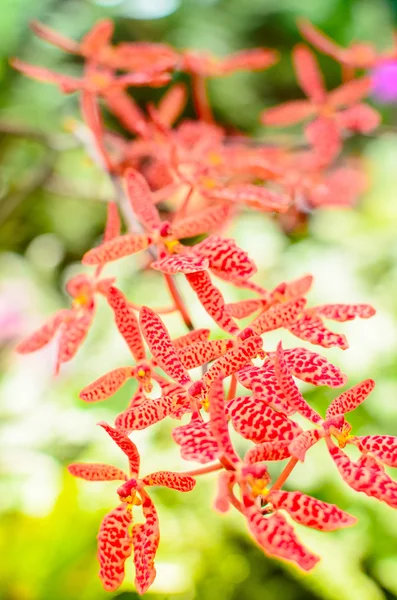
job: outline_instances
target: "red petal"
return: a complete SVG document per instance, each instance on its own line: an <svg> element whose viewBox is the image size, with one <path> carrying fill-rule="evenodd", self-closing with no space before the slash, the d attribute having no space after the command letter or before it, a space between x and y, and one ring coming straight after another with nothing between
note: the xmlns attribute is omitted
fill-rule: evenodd
<svg viewBox="0 0 397 600"><path fill-rule="evenodd" d="M172 230L174 237L178 239L192 237L215 230L223 226L227 220L231 216L232 208L227 204L220 204L202 210L192 214L188 217L178 220L172 224Z"/></svg>
<svg viewBox="0 0 397 600"><path fill-rule="evenodd" d="M171 377L182 386L188 385L191 381L190 376L182 364L173 345L167 330L159 316L148 307L142 307L140 314L140 323L143 334L149 347L159 366Z"/></svg>
<svg viewBox="0 0 397 600"><path fill-rule="evenodd" d="M139 135L146 138L148 134L148 124L144 114L131 96L122 89L113 87L105 92L104 95L105 101L109 109L126 129L131 132Z"/></svg>
<svg viewBox="0 0 397 600"><path fill-rule="evenodd" d="M140 458L138 450L135 444L130 439L124 431L117 429L115 429L105 422L102 421L98 423L108 434L115 442L126 455L129 461L130 469L131 476L138 475L139 472Z"/></svg>
<svg viewBox="0 0 397 600"><path fill-rule="evenodd" d="M252 448L245 454L244 461L247 464L252 464L265 461L276 461L283 460L290 457L289 446L289 442L284 441L280 442L264 442Z"/></svg>
<svg viewBox="0 0 397 600"><path fill-rule="evenodd" d="M306 275L289 282L281 282L270 294L269 302L273 302L278 303L299 298L307 294L311 289L313 282L313 275Z"/></svg>
<svg viewBox="0 0 397 600"><path fill-rule="evenodd" d="M113 395L117 390L121 388L128 379L132 377L132 371L131 367L125 367L123 368L118 368L111 371L93 382L87 386L80 392L79 397L86 402L95 402L105 400Z"/></svg>
<svg viewBox="0 0 397 600"><path fill-rule="evenodd" d="M96 59L98 54L102 50L110 43L114 30L114 25L112 20L108 19L101 19L95 23L91 30L85 35L81 41L80 46L81 54L84 56Z"/></svg>
<svg viewBox="0 0 397 600"><path fill-rule="evenodd" d="M331 387L339 387L345 384L347 380L347 376L341 372L339 368L328 362L328 360L322 356L305 348L284 349L284 357L292 375L308 383L319 386L324 385Z"/></svg>
<svg viewBox="0 0 397 600"><path fill-rule="evenodd" d="M100 565L100 569L99 576L102 581L105 590L110 591L115 591L120 586L124 579L124 564L127 558L131 555L132 549L132 540L129 531L130 526L132 522L132 515L130 507L123 503L114 509L105 516L101 524L98 535L98 558Z"/></svg>
<svg viewBox="0 0 397 600"><path fill-rule="evenodd" d="M17 345L16 350L19 354L26 354L37 351L49 343L62 323L73 314L73 311L65 309L57 312L39 329L27 338L23 340Z"/></svg>
<svg viewBox="0 0 397 600"><path fill-rule="evenodd" d="M136 406L132 406L118 416L115 421L115 427L123 429L127 431L138 430L142 430L160 421L172 413L172 411L177 402L177 398L172 395L166 395L162 397L154 399L148 398L143 401Z"/></svg>
<svg viewBox="0 0 397 600"><path fill-rule="evenodd" d="M152 198L152 193L146 180L137 170L130 168L125 171L125 178L128 195L132 209L139 221L149 232L161 226L161 222L159 214Z"/></svg>
<svg viewBox="0 0 397 600"><path fill-rule="evenodd" d="M327 165L332 162L342 149L342 140L339 126L337 120L331 117L325 117L319 116L305 127L305 136L307 140L313 147L322 165Z"/></svg>
<svg viewBox="0 0 397 600"><path fill-rule="evenodd" d="M343 61L345 50L338 45L326 35L311 23L308 19L300 18L298 21L298 28L303 37L317 49L321 52L334 58L338 61Z"/></svg>
<svg viewBox="0 0 397 600"><path fill-rule="evenodd" d="M104 236L104 243L120 235L121 224L117 206L115 202L109 201L107 207L107 218L105 231Z"/></svg>
<svg viewBox="0 0 397 600"><path fill-rule="evenodd" d="M245 204L254 209L267 212L269 211L282 212L286 211L290 203L290 201L288 197L272 190L268 189L263 186L248 183L246 184L235 184L229 187L212 189L201 192L210 198L241 204Z"/></svg>
<svg viewBox="0 0 397 600"><path fill-rule="evenodd" d="M128 481L128 476L123 471L116 467L109 465L98 463L73 463L68 466L68 470L73 476L90 481L105 481L109 480Z"/></svg>
<svg viewBox="0 0 397 600"><path fill-rule="evenodd" d="M322 422L322 418L315 410L311 408L301 394L292 377L289 371L284 355L281 341L278 345L275 357L275 363L274 367L275 377L285 397L288 404L297 412L309 420L314 423L318 423Z"/></svg>
<svg viewBox="0 0 397 600"><path fill-rule="evenodd" d="M374 435L372 436L358 436L354 438L353 443L355 443L362 452L368 452L373 455L383 463L391 467L397 467L397 437L386 435Z"/></svg>
<svg viewBox="0 0 397 600"><path fill-rule="evenodd" d="M178 355L185 368L189 370L210 362L224 354L237 344L232 340L222 340L205 340L196 342L178 351Z"/></svg>
<svg viewBox="0 0 397 600"><path fill-rule="evenodd" d="M285 510L296 522L305 526L322 531L333 531L342 528L351 526L355 524L357 519L340 509L336 505L327 503L306 495L298 491L294 492L279 491L275 491L270 493L267 498L276 510L281 509Z"/></svg>
<svg viewBox="0 0 397 600"><path fill-rule="evenodd" d="M208 259L210 268L228 273L232 273L234 278L243 280L249 278L257 272L257 267L245 251L238 247L233 239L226 239L216 235L212 235L194 246L194 252Z"/></svg>
<svg viewBox="0 0 397 600"><path fill-rule="evenodd" d="M228 315L234 318L238 319L242 319L252 314L265 306L265 301L261 299L250 299L227 304L225 306Z"/></svg>
<svg viewBox="0 0 397 600"><path fill-rule="evenodd" d="M199 341L203 341L207 340L210 334L210 330L206 328L200 328L202 329L197 329L177 338L174 338L172 341L175 349L179 350Z"/></svg>
<svg viewBox="0 0 397 600"><path fill-rule="evenodd" d="M179 474L174 472L166 471L158 471L160 472L155 472L148 475L142 479L143 484L147 486L161 486L173 489L182 492L189 492L194 488L196 481L193 477Z"/></svg>
<svg viewBox="0 0 397 600"><path fill-rule="evenodd" d="M279 55L277 51L265 48L254 48L237 52L228 56L221 60L221 63L219 68L222 75L226 75L241 70L247 70L251 71L267 69L279 61Z"/></svg>
<svg viewBox="0 0 397 600"><path fill-rule="evenodd" d="M56 46L65 52L75 54L79 54L79 44L73 40L66 37L61 34L38 21L35 20L30 23L30 27L35 34L42 39Z"/></svg>
<svg viewBox="0 0 397 600"><path fill-rule="evenodd" d="M371 379L367 379L354 386L333 400L326 412L326 418L327 420L338 415L345 414L352 411L360 405L374 389L375 385L375 381Z"/></svg>
<svg viewBox="0 0 397 600"><path fill-rule="evenodd" d="M210 388L208 396L209 404L210 426L210 430L218 445L218 452L221 457L225 457L231 464L239 464L241 461L235 452L230 439L228 427L228 422L226 416L224 402L223 382L222 378L218 378L213 383Z"/></svg>
<svg viewBox="0 0 397 600"><path fill-rule="evenodd" d="M186 275L187 280L197 295L204 308L221 329L233 335L239 332L239 328L227 314L223 297L220 291L213 285L209 276L204 270L203 272L195 273Z"/></svg>
<svg viewBox="0 0 397 600"><path fill-rule="evenodd" d="M109 306L114 310L116 325L127 344L136 361L144 360L146 355L141 334L139 327L138 321L133 310L122 292L112 285L107 292L107 299Z"/></svg>
<svg viewBox="0 0 397 600"><path fill-rule="evenodd" d="M72 93L82 88L82 79L77 78L56 73L46 68L26 63L16 58L14 58L9 61L13 67L25 75L41 82L58 85L61 91L67 94Z"/></svg>
<svg viewBox="0 0 397 600"><path fill-rule="evenodd" d="M311 570L319 560L319 557L313 554L303 546L295 535L294 530L281 514L277 512L269 517L265 517L257 506L253 505L245 509L244 513L247 519L249 528L254 538L267 555L287 560L296 563L299 567L305 571Z"/></svg>
<svg viewBox="0 0 397 600"><path fill-rule="evenodd" d="M250 327L259 335L282 327L286 327L295 321L304 308L306 303L305 298L298 298L300 299L293 300L280 305L275 305L259 315L251 324Z"/></svg>
<svg viewBox="0 0 397 600"><path fill-rule="evenodd" d="M328 94L328 98L329 104L334 107L350 106L356 104L370 93L372 86L371 77L365 76L363 77L354 79L348 82L343 84Z"/></svg>
<svg viewBox="0 0 397 600"><path fill-rule="evenodd" d="M329 447L329 451L344 481L354 490L375 498L384 502L393 508L397 508L397 483L392 480L386 473L379 469L371 468L352 462L344 452L335 446L331 440L327 440Z"/></svg>
<svg viewBox="0 0 397 600"><path fill-rule="evenodd" d="M219 453L218 444L210 431L209 424L199 420L192 419L189 424L178 427L173 430L172 435L175 442L181 446L181 457L186 460L195 461L204 464L212 461L216 459Z"/></svg>
<svg viewBox="0 0 397 600"><path fill-rule="evenodd" d="M317 318L309 314L304 314L301 318L291 325L288 328L290 332L300 338L313 344L327 348L336 346L342 349L348 348L348 344L345 336L328 330L323 324L320 318Z"/></svg>
<svg viewBox="0 0 397 600"><path fill-rule="evenodd" d="M70 361L75 355L85 339L91 326L94 314L93 311L87 311L80 315L76 314L73 318L67 321L59 341L59 346L56 370L58 372L61 364Z"/></svg>
<svg viewBox="0 0 397 600"><path fill-rule="evenodd" d="M329 319L341 322L349 321L358 317L366 319L375 315L375 309L371 306L367 304L325 304L327 305L317 306L313 309L316 314Z"/></svg>
<svg viewBox="0 0 397 600"><path fill-rule="evenodd" d="M182 273L189 274L203 271L209 268L209 261L205 258L200 256L196 256L192 254L174 254L151 263L151 268L155 269L163 273L170 274Z"/></svg>
<svg viewBox="0 0 397 600"><path fill-rule="evenodd" d="M264 125L273 126L279 126L283 127L296 124L309 118L314 112L314 107L306 100L292 100L263 111L260 116L261 121Z"/></svg>
<svg viewBox="0 0 397 600"><path fill-rule="evenodd" d="M91 249L83 256L82 263L86 265L102 265L136 253L147 248L151 243L151 238L143 234L127 234L112 239L95 248Z"/></svg>
<svg viewBox="0 0 397 600"><path fill-rule="evenodd" d="M289 450L292 456L293 456L302 462L305 460L305 456L307 451L324 436L324 432L320 429L314 429L312 430L304 431L299 435L291 442L289 446Z"/></svg>
<svg viewBox="0 0 397 600"><path fill-rule="evenodd" d="M154 560L157 550L160 536L159 529L158 516L152 501L143 489L140 493L142 500L142 509L145 520L143 524L135 525L132 529L132 542L134 550L135 580L136 589L139 594L144 594L148 589L155 579L156 573L154 565Z"/></svg>
<svg viewBox="0 0 397 600"><path fill-rule="evenodd" d="M326 91L324 85L323 77L314 54L308 47L303 44L298 44L293 49L292 56L299 85L309 99L310 98L315 104L320 104L324 102L326 97Z"/></svg>
<svg viewBox="0 0 397 600"><path fill-rule="evenodd" d="M264 402L248 396L242 396L236 398L229 403L228 408L228 412L232 420L233 425L236 431L245 438L259 444L264 442L283 441L290 442L303 431L298 425L289 419L283 414L276 411Z"/></svg>
<svg viewBox="0 0 397 600"><path fill-rule="evenodd" d="M185 107L187 100L187 89L185 85L181 83L176 83L166 91L166 92L162 97L159 103L157 111L160 119L165 125L171 126L181 115Z"/></svg>

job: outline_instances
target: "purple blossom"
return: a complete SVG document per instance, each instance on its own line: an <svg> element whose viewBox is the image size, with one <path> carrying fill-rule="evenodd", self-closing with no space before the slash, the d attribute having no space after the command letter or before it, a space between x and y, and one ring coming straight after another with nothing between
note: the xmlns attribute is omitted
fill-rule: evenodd
<svg viewBox="0 0 397 600"><path fill-rule="evenodd" d="M386 104L396 103L397 99L397 60L391 60L386 62L381 63L374 68L372 72L373 92L373 96L380 102Z"/></svg>

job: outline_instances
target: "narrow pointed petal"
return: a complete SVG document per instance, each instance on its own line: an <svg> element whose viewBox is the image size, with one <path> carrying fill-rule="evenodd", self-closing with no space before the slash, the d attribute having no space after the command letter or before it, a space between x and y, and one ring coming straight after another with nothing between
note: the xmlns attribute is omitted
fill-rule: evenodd
<svg viewBox="0 0 397 600"><path fill-rule="evenodd" d="M68 466L68 470L73 476L90 481L105 481L109 480L128 481L128 476L123 471L118 468L111 465L96 463L73 463Z"/></svg>
<svg viewBox="0 0 397 600"><path fill-rule="evenodd" d="M345 53L344 49L339 46L331 39L319 29L311 23L308 19L300 18L298 21L298 28L303 37L317 49L321 52L334 58L339 61L343 61L344 53Z"/></svg>
<svg viewBox="0 0 397 600"><path fill-rule="evenodd" d="M331 92L330 92L328 97L330 105L334 107L351 106L359 102L369 94L372 88L371 78L367 76L355 79L343 84Z"/></svg>
<svg viewBox="0 0 397 600"><path fill-rule="evenodd" d="M127 344L136 361L144 360L146 355L140 330L138 320L133 310L125 296L118 288L111 286L108 291L107 296L107 300L115 315L116 325Z"/></svg>
<svg viewBox="0 0 397 600"><path fill-rule="evenodd" d="M225 238L215 235L210 235L203 241L194 246L194 252L208 259L210 268L233 274L234 278L243 280L249 278L257 272L256 266L245 251L238 247L233 239Z"/></svg>
<svg viewBox="0 0 397 600"><path fill-rule="evenodd" d="M336 505L327 503L306 495L298 491L294 492L278 491L273 491L267 498L276 510L283 509L291 516L293 520L302 525L321 531L332 531L354 525L357 519L340 509Z"/></svg>
<svg viewBox="0 0 397 600"><path fill-rule="evenodd" d="M325 348L336 347L343 349L348 349L348 344L345 335L333 332L324 326L320 318L314 316L309 314L304 314L294 323L288 326L288 330L293 334L303 340L315 345L319 345Z"/></svg>
<svg viewBox="0 0 397 600"><path fill-rule="evenodd" d="M299 298L306 295L310 290L312 286L313 282L313 275L305 275L290 282L283 282L278 285L270 294L269 302L282 302L290 300Z"/></svg>
<svg viewBox="0 0 397 600"><path fill-rule="evenodd" d="M267 361L262 368L249 365L240 370L237 374L238 381L246 388L252 390L255 399L266 402L274 409L286 415L291 415L296 411L290 404L287 398L276 379L274 371L274 365Z"/></svg>
<svg viewBox="0 0 397 600"><path fill-rule="evenodd" d="M234 184L230 186L206 190L202 189L202 194L212 199L240 204L245 204L251 208L265 212L272 212L285 213L291 201L288 196L267 188L261 185L247 183L245 184Z"/></svg>
<svg viewBox="0 0 397 600"><path fill-rule="evenodd" d="M173 254L171 255L151 263L151 268L167 274L185 273L186 274L194 273L204 271L209 268L209 261L205 257L192 254Z"/></svg>
<svg viewBox="0 0 397 600"><path fill-rule="evenodd" d="M214 438L217 442L219 455L226 458L231 464L238 465L241 461L235 452L230 439L228 427L228 422L225 411L225 402L223 388L223 382L222 378L217 378L213 383L210 388L208 396L209 402L210 430Z"/></svg>
<svg viewBox="0 0 397 600"><path fill-rule="evenodd" d="M136 446L128 436L125 432L119 429L115 429L105 422L102 421L98 423L108 434L115 442L128 458L130 467L131 476L138 475L139 472L140 458L138 450Z"/></svg>
<svg viewBox="0 0 397 600"><path fill-rule="evenodd" d="M111 371L93 382L87 386L80 392L79 397L86 402L96 402L105 400L113 395L117 390L121 388L128 379L132 377L132 371L131 367L124 367L122 368L118 368Z"/></svg>
<svg viewBox="0 0 397 600"><path fill-rule="evenodd" d="M234 374L243 367L260 353L263 342L259 336L252 336L238 343L236 347L231 349L227 353L216 360L204 376L201 381L203 389L207 391L212 382L220 376L224 378Z"/></svg>
<svg viewBox="0 0 397 600"><path fill-rule="evenodd" d="M223 339L221 340L205 340L196 342L178 351L178 355L182 363L187 370L189 370L210 362L224 354L236 345L235 341Z"/></svg>
<svg viewBox="0 0 397 600"><path fill-rule="evenodd" d="M341 322L349 321L359 317L365 319L369 318L375 315L375 309L371 306L367 304L325 304L327 305L316 306L314 310L316 314L322 317Z"/></svg>
<svg viewBox="0 0 397 600"><path fill-rule="evenodd" d="M279 126L283 127L299 123L310 117L314 112L314 107L306 100L292 100L279 105L272 108L266 109L261 113L260 117L262 124L269 126Z"/></svg>
<svg viewBox="0 0 397 600"><path fill-rule="evenodd" d="M371 379L367 379L357 384L333 400L326 412L326 420L339 415L345 414L352 411L364 401L373 390L375 386L375 381Z"/></svg>
<svg viewBox="0 0 397 600"><path fill-rule="evenodd" d="M214 507L218 512L224 513L228 511L230 506L230 502L229 500L235 477L235 474L231 471L225 471L219 474L218 481L218 486L216 498L214 503Z"/></svg>
<svg viewBox="0 0 397 600"><path fill-rule="evenodd" d="M46 68L26 63L14 57L10 62L13 67L25 75L41 82L53 84L57 85L63 93L67 94L72 93L82 88L82 80L77 78L57 73Z"/></svg>
<svg viewBox="0 0 397 600"><path fill-rule="evenodd" d="M231 205L225 204L220 204L218 205L209 207L195 213L183 219L178 220L172 224L172 230L174 237L178 239L192 237L213 231L223 226L232 213Z"/></svg>
<svg viewBox="0 0 397 600"><path fill-rule="evenodd" d="M283 327L290 327L290 324L294 323L305 307L306 301L303 297L298 299L289 301L284 304L274 306L262 313L252 322L250 326L258 335Z"/></svg>
<svg viewBox="0 0 397 600"><path fill-rule="evenodd" d="M324 357L305 348L284 349L284 357L291 374L301 380L317 386L325 385L331 387L339 387L345 384L347 380L347 376L341 372L339 368L332 364Z"/></svg>
<svg viewBox="0 0 397 600"><path fill-rule="evenodd" d="M90 31L82 38L80 45L80 50L83 56L92 58L96 58L98 54L102 50L109 44L111 43L111 39L114 31L114 25L112 20L108 19L102 19L97 21Z"/></svg>
<svg viewBox="0 0 397 600"><path fill-rule="evenodd" d="M319 116L305 127L304 133L307 140L317 154L321 164L326 166L332 162L338 155L341 151L342 147L342 139L340 129L337 120L332 117L327 117Z"/></svg>
<svg viewBox="0 0 397 600"><path fill-rule="evenodd" d="M267 555L273 557L277 557L294 563L304 571L310 571L320 559L302 545L296 536L292 527L281 514L277 512L269 517L265 517L257 506L253 505L245 509L244 511L250 531L254 538Z"/></svg>
<svg viewBox="0 0 397 600"><path fill-rule="evenodd" d="M100 564L100 569L99 576L106 591L116 591L124 580L124 565L127 558L131 555L132 549L132 540L129 531L132 521L132 513L130 507L124 503L114 509L105 516L101 524L98 535L98 560Z"/></svg>
<svg viewBox="0 0 397 600"><path fill-rule="evenodd" d="M265 301L261 299L250 299L227 304L225 306L226 311L229 316L236 319L242 319L252 314L265 306Z"/></svg>
<svg viewBox="0 0 397 600"><path fill-rule="evenodd" d="M304 431L293 439L289 446L289 450L292 456L293 456L302 462L305 460L306 452L324 436L323 430L319 429L314 429L310 430Z"/></svg>
<svg viewBox="0 0 397 600"><path fill-rule="evenodd" d="M172 342L176 350L180 350L187 347L192 344L196 343L196 342L208 340L210 333L210 329L205 328L201 328L192 331L182 336L173 339Z"/></svg>
<svg viewBox="0 0 397 600"><path fill-rule="evenodd" d="M144 234L126 234L112 239L95 248L91 249L83 256L82 263L86 265L105 265L105 264L136 253L149 247L151 243L151 238Z"/></svg>
<svg viewBox="0 0 397 600"><path fill-rule="evenodd" d="M304 44L298 44L293 49L292 56L299 85L308 98L310 98L314 103L319 104L324 103L326 96L326 92L322 74L315 56L313 52Z"/></svg>
<svg viewBox="0 0 397 600"><path fill-rule="evenodd" d="M179 358L164 324L158 315L148 307L142 307L140 314L140 324L142 332L151 351L159 366L171 377L182 386L188 385L191 381L190 377Z"/></svg>
<svg viewBox="0 0 397 600"><path fill-rule="evenodd" d="M182 492L189 492L195 487L196 481L193 477L185 475L181 475L177 473L168 471L160 471L149 474L141 480L145 486L162 486Z"/></svg>
<svg viewBox="0 0 397 600"><path fill-rule="evenodd" d="M61 324L73 314L72 310L65 309L57 312L40 328L28 337L23 340L17 345L16 350L19 354L26 354L34 352L42 348L52 340Z"/></svg>
<svg viewBox="0 0 397 600"><path fill-rule="evenodd" d="M60 338L59 343L56 371L58 373L61 364L70 361L75 355L85 339L92 324L94 313L93 311L86 311L81 315L77 314L66 323Z"/></svg>
<svg viewBox="0 0 397 600"><path fill-rule="evenodd" d="M130 168L125 171L125 180L129 199L132 209L138 220L149 232L160 227L161 223L160 217L157 209L153 201L151 191L147 182L143 175L134 169Z"/></svg>
<svg viewBox="0 0 397 600"><path fill-rule="evenodd" d="M283 441L280 442L276 441L274 442L266 442L259 444L252 448L245 454L244 461L247 464L254 464L258 462L277 461L286 459L290 457L289 442Z"/></svg>
<svg viewBox="0 0 397 600"><path fill-rule="evenodd" d="M115 423L116 427L127 431L142 430L160 421L172 413L173 407L177 403L177 399L172 396L162 396L164 397L154 399L148 398L146 399L137 406L130 407L125 411L117 416Z"/></svg>
<svg viewBox="0 0 397 600"><path fill-rule="evenodd" d="M280 442L290 442L302 432L301 428L295 423L283 414L276 411L264 402L257 400L251 396L242 396L236 398L229 403L227 411L231 418L235 430L246 439L248 439L258 444L275 441Z"/></svg>
<svg viewBox="0 0 397 600"><path fill-rule="evenodd" d="M188 281L206 311L214 320L221 329L233 335L239 332L239 328L228 315L225 309L225 304L224 299L219 289L214 286L207 272L203 272L186 275Z"/></svg>
<svg viewBox="0 0 397 600"><path fill-rule="evenodd" d="M143 489L140 493L142 500L142 509L145 520L143 524L134 525L132 529L132 542L134 550L135 580L135 584L137 592L142 595L146 592L155 579L156 571L154 565L154 561L159 543L160 536L158 518L153 502Z"/></svg>
<svg viewBox="0 0 397 600"><path fill-rule="evenodd" d="M279 53L275 50L264 48L253 48L251 49L243 50L229 55L222 59L219 69L220 69L220 74L225 75L241 70L253 71L266 69L275 64L279 59Z"/></svg>
<svg viewBox="0 0 397 600"><path fill-rule="evenodd" d="M121 224L117 206L116 202L112 202L108 202L107 209L107 217L106 226L104 234L104 243L120 235Z"/></svg>
<svg viewBox="0 0 397 600"><path fill-rule="evenodd" d="M354 133L356 132L364 134L367 134L375 130L380 125L381 119L380 113L370 106L362 103L361 104L357 104L338 113L338 123L340 127Z"/></svg>
<svg viewBox="0 0 397 600"><path fill-rule="evenodd" d="M370 467L351 461L347 455L339 448L335 446L331 440L327 440L330 454L334 461L344 481L354 490L360 492L384 502L393 508L397 508L397 483L392 480L386 473L379 469Z"/></svg>
<svg viewBox="0 0 397 600"><path fill-rule="evenodd" d="M177 119L181 116L187 102L187 89L185 85L181 83L177 83L170 87L162 97L159 103L157 110L160 119L165 125L172 126Z"/></svg>
<svg viewBox="0 0 397 600"><path fill-rule="evenodd" d="M186 460L195 461L204 464L215 460L219 453L218 444L211 432L209 427L209 423L205 423L200 420L193 419L189 424L178 427L173 430L172 435L173 439L180 447L181 457Z"/></svg>
<svg viewBox="0 0 397 600"><path fill-rule="evenodd" d="M322 417L313 409L309 405L303 397L291 375L286 362L281 341L278 345L275 357L274 371L276 380L278 383L289 404L294 410L313 423L318 423L322 422Z"/></svg>
<svg viewBox="0 0 397 600"><path fill-rule="evenodd" d="M143 137L147 137L148 133L148 124L145 115L130 95L122 89L113 87L104 93L104 98L107 106L112 113L128 131Z"/></svg>
<svg viewBox="0 0 397 600"><path fill-rule="evenodd" d="M104 142L104 125L101 113L97 94L87 89L83 89L80 98L80 106L83 119L92 134L93 138L90 142L93 146L96 161L98 161L103 169L108 172L113 172L113 165Z"/></svg>
<svg viewBox="0 0 397 600"><path fill-rule="evenodd" d="M385 464L391 467L397 467L397 437L388 435L375 435L371 436L359 436L355 437L353 443L359 448L361 452L368 452Z"/></svg>
<svg viewBox="0 0 397 600"><path fill-rule="evenodd" d="M78 54L80 48L78 43L71 39L66 37L37 20L35 20L30 23L30 27L35 34L42 39L59 48L65 52L73 54Z"/></svg>

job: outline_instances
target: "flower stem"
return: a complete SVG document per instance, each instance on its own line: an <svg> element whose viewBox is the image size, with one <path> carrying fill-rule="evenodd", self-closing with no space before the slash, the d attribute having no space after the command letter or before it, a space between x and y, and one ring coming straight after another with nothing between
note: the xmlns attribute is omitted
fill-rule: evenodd
<svg viewBox="0 0 397 600"><path fill-rule="evenodd" d="M220 470L224 468L222 464L219 462L217 463L208 465L204 467L189 471L185 471L180 473L178 473L178 475L182 475L197 476L213 472Z"/></svg>
<svg viewBox="0 0 397 600"><path fill-rule="evenodd" d="M294 457L291 457L291 458L286 466L278 478L272 486L269 491L269 493L273 491L281 489L287 479L297 464L298 463L298 459Z"/></svg>
<svg viewBox="0 0 397 600"><path fill-rule="evenodd" d="M190 331L195 330L191 320L183 301L179 291L175 282L171 275L165 273L164 277L170 293L174 301L176 307L179 311L186 326Z"/></svg>

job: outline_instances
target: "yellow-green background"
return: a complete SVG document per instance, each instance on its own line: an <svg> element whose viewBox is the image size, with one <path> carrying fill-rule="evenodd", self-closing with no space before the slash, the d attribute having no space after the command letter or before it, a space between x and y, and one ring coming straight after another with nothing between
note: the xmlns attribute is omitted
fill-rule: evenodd
<svg viewBox="0 0 397 600"><path fill-rule="evenodd" d="M108 309L100 302L98 318L78 357L55 380L52 374L54 347L28 357L16 357L12 351L17 339L39 325L46 316L67 302L62 290L65 279L78 271L81 254L98 240L104 225L105 201L112 195L107 183L65 132L67 118L79 118L76 97L64 97L54 88L25 79L10 69L7 60L12 55L70 73L79 73L81 62L33 38L27 24L34 17L78 39L103 15L116 19L116 39L166 41L180 47L201 47L220 54L255 45L275 46L283 53L281 63L264 74L240 74L211 84L211 98L219 121L263 138L274 133L259 129L257 116L261 108L301 94L294 82L288 51L299 39L294 19L305 14L343 43L353 38L371 39L382 48L390 44L396 4L385 0L181 0L69 0L0 0L0 371L0 463L0 598L7 600L99 600L107 597L97 577L96 534L102 515L116 503L115 484L74 482L64 467L72 460L108 461L123 467L123 458L95 422L109 420L125 406L133 390L132 383L106 403L89 407L78 400L78 391L97 376L131 360L116 332ZM184 600L298 600L383 600L397 597L397 514L384 505L353 493L340 479L322 447L312 450L305 465L297 467L288 485L340 505L360 519L357 527L327 535L298 528L302 539L324 558L312 574L302 578L296 571L264 557L250 539L239 514L218 515L212 511L216 476L200 481L193 493L183 496L168 490L152 490L160 514L162 539L157 561L158 576L148 598ZM307 232L289 237L268 217L247 212L237 220L230 234L258 261L257 281L268 288L284 279L311 272L317 277L311 302L368 301L379 311L375 319L342 325L351 342L350 350L325 353L349 374L352 384L368 376L377 379L376 391L351 419L356 433L397 433L397 240L397 135L392 132L396 119L395 107L384 107L384 121L388 126L372 137L353 141L350 151L363 156L371 187L354 211L322 211L312 216ZM158 273L140 273L141 259L127 259L108 269L134 302L157 306L169 302ZM170 439L170 421L134 436L143 454L143 469L184 468ZM323 411L335 392L326 388L314 390L306 386L307 398ZM195 324L212 324L181 281ZM320 57L329 87L339 84L340 70L331 59ZM134 598L131 564L122 590L111 596L126 600ZM177 316L166 320L174 336L185 332ZM158 92L139 91L140 102L158 98ZM221 285L228 300L238 299L237 292ZM266 343L271 349L279 335L271 335ZM286 344L301 344L284 335Z"/></svg>

